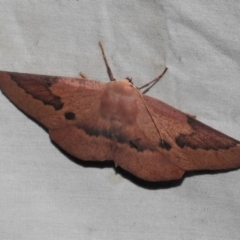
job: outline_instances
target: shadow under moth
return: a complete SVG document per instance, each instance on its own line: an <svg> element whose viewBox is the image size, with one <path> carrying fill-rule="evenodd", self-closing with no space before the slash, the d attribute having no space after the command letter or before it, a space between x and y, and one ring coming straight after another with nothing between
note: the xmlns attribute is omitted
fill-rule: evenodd
<svg viewBox="0 0 240 240"><path fill-rule="evenodd" d="M232 169L240 167L240 142L200 122L193 117L178 110L157 99L145 95L140 92L140 88L136 88L128 78L116 81L107 62L101 43L99 43L111 82L104 83L87 79L82 73L82 78L75 78L39 75L0 71L0 89L15 105L48 129L51 139L70 154L82 160L91 161L100 161L113 160L116 165L128 171L139 178L149 181L164 181L178 179L182 177L185 171L200 170L217 170ZM153 83L159 80L163 73L158 78L154 79Z"/></svg>

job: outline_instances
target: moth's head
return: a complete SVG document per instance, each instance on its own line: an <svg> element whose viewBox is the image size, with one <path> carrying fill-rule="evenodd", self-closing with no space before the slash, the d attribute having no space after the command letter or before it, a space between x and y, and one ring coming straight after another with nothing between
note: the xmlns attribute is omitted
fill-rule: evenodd
<svg viewBox="0 0 240 240"><path fill-rule="evenodd" d="M134 87L132 80L132 78L126 77L128 78L120 79L119 79L115 81L118 85L122 85L130 87Z"/></svg>
<svg viewBox="0 0 240 240"><path fill-rule="evenodd" d="M126 78L124 79L120 79L108 82L107 85L106 85L109 90L112 91L124 94L129 94L129 93L133 94L137 88L132 84L131 80L130 80Z"/></svg>
<svg viewBox="0 0 240 240"><path fill-rule="evenodd" d="M134 86L133 82L131 77L127 77L123 79L114 80L117 81L119 81L117 82L122 81L126 83L124 84L129 84L133 86Z"/></svg>

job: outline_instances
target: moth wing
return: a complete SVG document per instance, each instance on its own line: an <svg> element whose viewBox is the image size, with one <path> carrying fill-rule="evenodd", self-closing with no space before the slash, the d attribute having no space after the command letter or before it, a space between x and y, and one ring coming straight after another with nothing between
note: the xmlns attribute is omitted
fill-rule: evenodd
<svg viewBox="0 0 240 240"><path fill-rule="evenodd" d="M231 169L240 167L240 142L206 125L180 111L158 100L144 95L144 99L151 113L157 124L162 136L163 141L161 145L160 145L164 152L164 154L170 161L184 170L216 170Z"/></svg>
<svg viewBox="0 0 240 240"><path fill-rule="evenodd" d="M109 148L104 141L99 143L96 139L91 138L91 136L87 134L78 126L90 122L94 126L98 118L99 110L100 97L104 83L83 79L28 74L5 72L0 72L0 88L5 95L20 109L48 129L51 138L54 141L70 154L84 160L105 160L110 159ZM91 151L88 149L91 145Z"/></svg>

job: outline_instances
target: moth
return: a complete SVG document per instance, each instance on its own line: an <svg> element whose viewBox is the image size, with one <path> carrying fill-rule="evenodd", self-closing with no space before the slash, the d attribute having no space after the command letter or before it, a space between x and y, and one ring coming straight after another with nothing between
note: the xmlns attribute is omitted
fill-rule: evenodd
<svg viewBox="0 0 240 240"><path fill-rule="evenodd" d="M129 78L116 81L109 66L101 43L99 43L110 80L108 84L88 79L82 73L80 78L60 77L0 71L0 89L16 106L47 128L51 139L67 152L77 158L88 161L102 161L113 160L116 165L128 171L139 178L149 181L167 181L181 178L186 171L199 170L219 170L240 168L240 142L200 122L193 117L178 110L157 99L142 94L139 89L134 86ZM162 74L152 81L153 84L161 78ZM142 87L150 86L147 84Z"/></svg>

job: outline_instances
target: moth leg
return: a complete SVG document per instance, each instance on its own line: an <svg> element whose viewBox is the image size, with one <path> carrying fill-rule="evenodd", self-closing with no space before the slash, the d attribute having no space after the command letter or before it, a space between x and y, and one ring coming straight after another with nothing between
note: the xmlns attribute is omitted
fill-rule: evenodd
<svg viewBox="0 0 240 240"><path fill-rule="evenodd" d="M184 113L189 117L195 119L196 119L196 115L188 114L190 113Z"/></svg>
<svg viewBox="0 0 240 240"><path fill-rule="evenodd" d="M88 78L84 73L80 72L79 71L79 75L81 78L88 79Z"/></svg>
<svg viewBox="0 0 240 240"><path fill-rule="evenodd" d="M100 41L98 42L100 43L98 43L100 47L102 53L106 68L107 68L107 71L110 81L116 81L116 80L113 75L110 67L107 60L103 47Z"/></svg>
<svg viewBox="0 0 240 240"><path fill-rule="evenodd" d="M151 86L149 88L144 91L145 93L150 88L157 82L161 79L168 69L167 66L162 73L157 77L148 83L143 85L144 86L138 87L138 90L142 89L149 86L150 84Z"/></svg>

